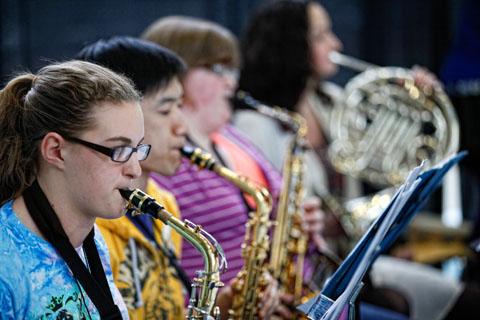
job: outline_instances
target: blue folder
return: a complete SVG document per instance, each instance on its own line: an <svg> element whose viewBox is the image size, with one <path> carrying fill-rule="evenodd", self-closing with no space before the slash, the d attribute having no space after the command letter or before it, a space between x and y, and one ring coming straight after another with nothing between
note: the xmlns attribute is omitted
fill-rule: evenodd
<svg viewBox="0 0 480 320"><path fill-rule="evenodd" d="M422 207L426 202L430 196L439 186L446 173L468 153L462 152L450 157L431 169L419 174L421 167L414 168L411 173L413 184L408 185L408 178L406 183L401 186L387 207L371 226L362 238L326 284L320 294L315 297L306 303L299 306L298 309L303 312L311 319L327 319L325 316L334 303L346 289L356 272L356 281L365 274L377 257L388 249L406 227L413 217ZM367 264L362 265L363 270L357 270L362 261L365 257L367 251L372 252L371 245L378 245ZM374 238L381 227L388 228L382 240L373 242ZM397 217L392 221L388 218L390 214L395 214L398 213ZM401 207L397 206L401 203ZM391 225L384 225L387 223Z"/></svg>

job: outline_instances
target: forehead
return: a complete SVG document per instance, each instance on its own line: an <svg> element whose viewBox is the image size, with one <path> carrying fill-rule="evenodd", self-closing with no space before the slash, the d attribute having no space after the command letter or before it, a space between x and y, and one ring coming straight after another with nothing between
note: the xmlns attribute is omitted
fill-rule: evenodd
<svg viewBox="0 0 480 320"><path fill-rule="evenodd" d="M174 98L176 99L183 96L183 87L179 79L176 76L170 80L167 85L152 91L148 93L145 97L142 102L142 107L143 107L150 102L160 102L166 98Z"/></svg>
<svg viewBox="0 0 480 320"><path fill-rule="evenodd" d="M327 12L326 11L323 7L316 3L311 3L308 7L308 15L310 27L313 30L318 29L322 30L329 29L331 24L330 19Z"/></svg>
<svg viewBox="0 0 480 320"><path fill-rule="evenodd" d="M138 102L134 101L115 102L102 102L96 105L92 110L92 116L94 123L93 127L85 132L83 137L87 138L88 137L95 138L96 141L107 140L116 137L123 137L136 142L143 137L144 126L143 123L143 115Z"/></svg>

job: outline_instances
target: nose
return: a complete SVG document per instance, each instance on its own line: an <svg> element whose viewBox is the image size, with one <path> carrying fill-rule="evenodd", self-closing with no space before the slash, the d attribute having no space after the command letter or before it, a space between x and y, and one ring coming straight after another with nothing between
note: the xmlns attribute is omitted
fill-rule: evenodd
<svg viewBox="0 0 480 320"><path fill-rule="evenodd" d="M125 163L123 170L123 174L126 176L130 177L131 179L135 179L141 176L142 171L138 157L136 152L134 152L131 156L129 160Z"/></svg>
<svg viewBox="0 0 480 320"><path fill-rule="evenodd" d="M186 136L188 131L188 123L184 113L181 108L175 108L174 112L173 131L174 135L179 136Z"/></svg>
<svg viewBox="0 0 480 320"><path fill-rule="evenodd" d="M232 90L236 89L236 88L238 84L237 77L238 79L237 71L235 70L233 71L227 75L224 75L223 77L227 89Z"/></svg>
<svg viewBox="0 0 480 320"><path fill-rule="evenodd" d="M337 51L341 51L343 49L343 45L341 41L337 36L336 34L332 32L331 37L332 35L332 44L333 50Z"/></svg>

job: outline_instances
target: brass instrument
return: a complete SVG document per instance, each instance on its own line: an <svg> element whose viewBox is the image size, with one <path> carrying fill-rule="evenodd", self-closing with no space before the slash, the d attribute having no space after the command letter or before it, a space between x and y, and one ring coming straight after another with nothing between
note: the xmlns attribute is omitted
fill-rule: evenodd
<svg viewBox="0 0 480 320"><path fill-rule="evenodd" d="M427 158L426 170L459 149L459 126L456 114L448 97L441 88L420 88L415 85L412 70L396 67L380 67L364 61L335 52L331 52L329 58L333 63L361 73L354 77L346 84L342 98L331 111L328 124L323 126L332 140L328 150L328 155L332 164L337 171L371 183L376 187L387 188L376 194L349 200L341 204L341 210L334 210L347 233L354 239L358 239L387 205L395 192L395 187L404 181L408 173ZM329 195L321 196L324 203L334 203L336 199ZM320 115L317 120L322 122Z"/></svg>
<svg viewBox="0 0 480 320"><path fill-rule="evenodd" d="M240 103L256 111L279 121L294 133L286 152L282 173L283 181L276 217L276 226L274 232L269 267L272 274L279 282L281 290L294 295L294 305L301 304L302 297L308 300L303 280L303 273L305 257L308 245L308 235L301 224L302 217L304 213L301 204L305 195L303 179L305 168L303 153L306 147L306 139L307 127L305 119L299 114L285 111L278 107L271 107L263 104L244 92L238 91L234 98L236 103Z"/></svg>
<svg viewBox="0 0 480 320"><path fill-rule="evenodd" d="M263 187L258 187L249 182L247 178L236 173L218 164L209 154L202 151L198 148L194 149L189 149L185 147L181 150L182 154L192 162L198 166L212 171L231 182L254 199L256 204L256 211L248 213L250 218L246 225L246 231L244 241L242 247L242 256L246 261L244 266L235 278L233 288L234 294L232 307L229 311L229 319L234 320L242 320L247 319L252 320L256 318L259 310L259 300L263 288L266 284L264 277L264 273L266 269L264 261L267 257L269 246L269 241L268 230L271 225L269 218L270 213L272 209L272 199L267 189Z"/></svg>
<svg viewBox="0 0 480 320"><path fill-rule="evenodd" d="M329 56L330 60L336 64L361 72L346 84L343 98L340 104L333 109L330 118L330 126L328 130L333 140L329 148L329 156L333 165L339 172L351 175L381 187L400 184L404 181L409 171L420 164L424 159L428 159L428 165L433 166L447 156L457 151L459 143L459 125L453 106L442 88L420 88L415 85L411 70L397 67L381 67L332 51Z"/></svg>
<svg viewBox="0 0 480 320"><path fill-rule="evenodd" d="M150 196L137 189L133 190L121 190L120 192L124 198L128 200L127 209L130 210L133 216L139 214L148 214L161 221L175 230L189 242L201 253L204 260L204 271L197 271L198 277L194 278L186 319L191 320L195 319L212 320L220 320L220 314L219 307L215 305L219 288L224 285L220 280L220 274L226 270L227 266L224 251L215 239L200 227L187 220L182 222L167 211Z"/></svg>

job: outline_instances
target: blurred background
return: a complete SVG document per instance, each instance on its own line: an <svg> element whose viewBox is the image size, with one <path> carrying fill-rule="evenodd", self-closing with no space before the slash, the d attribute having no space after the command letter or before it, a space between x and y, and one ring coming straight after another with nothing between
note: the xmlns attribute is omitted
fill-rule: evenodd
<svg viewBox="0 0 480 320"><path fill-rule="evenodd" d="M329 11L334 31L343 43L344 53L379 65L409 67L417 64L426 67L446 81L455 85L460 84L461 90L452 89L448 92L456 108L461 128L461 150L469 149L469 156L461 163L463 188L469 192L464 195L464 218L474 222L480 210L480 171L478 165L480 158L479 128L475 123L480 116L480 51L480 8L480 0L324 0L319 2ZM263 0L51 0L0 0L0 89L16 71L29 70L34 71L52 61L70 60L82 47L101 38L108 38L115 35L139 36L146 27L160 17L168 15L190 15L214 21L226 27L240 38L249 16ZM343 86L355 73L342 68L333 80ZM445 72L445 62L453 47L462 54L453 57L449 65L450 73ZM441 211L435 204L440 203L438 196L429 210ZM473 231L473 236L480 237L480 223ZM460 234L461 239L471 233L471 227ZM465 51L470 59L462 59Z"/></svg>
<svg viewBox="0 0 480 320"><path fill-rule="evenodd" d="M137 36L152 22L162 16L176 14L197 16L218 22L240 36L249 15L263 0L82 0L0 0L0 79L2 86L14 71L26 69L35 71L49 61L69 59L87 43L115 35L126 35ZM434 72L438 72L453 39L459 10L465 1L443 0L325 0L320 3L325 6L331 17L334 30L343 42L345 53L382 65L392 65L410 67L415 64L426 66ZM352 75L343 70L334 80L344 82Z"/></svg>

